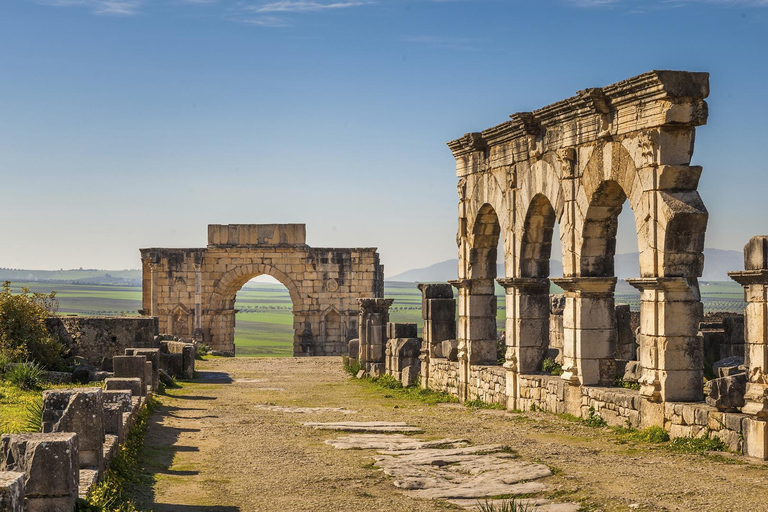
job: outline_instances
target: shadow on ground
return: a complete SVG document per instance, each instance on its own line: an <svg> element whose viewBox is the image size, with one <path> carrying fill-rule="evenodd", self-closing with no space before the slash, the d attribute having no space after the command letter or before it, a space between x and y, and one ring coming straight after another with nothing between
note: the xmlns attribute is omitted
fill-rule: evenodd
<svg viewBox="0 0 768 512"><path fill-rule="evenodd" d="M191 469L174 469L173 465L176 452L198 452L199 448L195 446L175 445L181 434L191 432L200 432L199 428L184 428L165 425L161 422L164 417L174 416L184 411L196 411L201 409L164 405L159 405L148 421L149 427L145 439L145 443L139 455L139 462L143 473L132 487L130 494L140 508L157 512L240 512L239 507L227 506L195 505L184 505L172 503L156 503L153 488L154 482L162 475L172 478L198 475L198 471ZM194 397L198 399L216 399L212 397Z"/></svg>

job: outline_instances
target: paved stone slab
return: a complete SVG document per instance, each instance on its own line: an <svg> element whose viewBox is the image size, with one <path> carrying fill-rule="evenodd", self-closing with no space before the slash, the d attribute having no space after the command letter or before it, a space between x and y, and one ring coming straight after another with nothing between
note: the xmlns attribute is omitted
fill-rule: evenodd
<svg viewBox="0 0 768 512"><path fill-rule="evenodd" d="M376 421L372 422L347 422L325 423L305 423L302 425L312 427L317 430L332 430L350 432L365 432L374 433L401 432L420 433L424 430L418 427L410 426L403 422L391 422Z"/></svg>
<svg viewBox="0 0 768 512"><path fill-rule="evenodd" d="M365 449L388 450L410 450L424 448L450 447L455 448L468 444L468 441L457 439L442 439L431 441L424 441L408 436L400 434L354 434L340 438L327 440L326 443L338 449Z"/></svg>
<svg viewBox="0 0 768 512"><path fill-rule="evenodd" d="M279 412L299 414L318 413L331 413L352 414L356 414L358 410L351 410L343 408L315 407L295 407L264 404L262 405L257 405L256 408Z"/></svg>

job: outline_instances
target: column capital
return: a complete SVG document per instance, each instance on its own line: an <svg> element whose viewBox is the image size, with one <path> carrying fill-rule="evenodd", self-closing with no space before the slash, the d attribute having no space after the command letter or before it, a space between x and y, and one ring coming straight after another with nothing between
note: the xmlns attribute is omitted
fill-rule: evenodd
<svg viewBox="0 0 768 512"><path fill-rule="evenodd" d="M578 297L592 297L609 296L614 293L617 281L617 277L584 277L570 276L572 277L555 278L550 280L555 284L561 287L567 295Z"/></svg>
<svg viewBox="0 0 768 512"><path fill-rule="evenodd" d="M532 293L548 293L550 284L550 280L547 278L536 278L514 277L496 278L496 282L507 290L507 292L516 290L518 291Z"/></svg>
<svg viewBox="0 0 768 512"><path fill-rule="evenodd" d="M373 298L358 298L357 300L361 313L387 313L394 300L395 299Z"/></svg>
<svg viewBox="0 0 768 512"><path fill-rule="evenodd" d="M728 272L729 277L744 287L752 285L768 285L768 269L760 269L756 270L734 271Z"/></svg>

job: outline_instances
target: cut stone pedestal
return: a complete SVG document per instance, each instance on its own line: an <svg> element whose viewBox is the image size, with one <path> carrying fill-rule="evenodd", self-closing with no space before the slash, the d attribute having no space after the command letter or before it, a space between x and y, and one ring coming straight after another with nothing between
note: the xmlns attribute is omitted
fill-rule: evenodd
<svg viewBox="0 0 768 512"><path fill-rule="evenodd" d="M73 432L77 435L80 468L92 468L101 473L103 468L102 447L104 441L103 408L102 388L79 388L75 389L51 390L43 391L42 433Z"/></svg>
<svg viewBox="0 0 768 512"><path fill-rule="evenodd" d="M114 378L139 378L141 382L140 394L134 396L145 396L147 384L145 374L145 369L147 360L145 356L113 356Z"/></svg>
<svg viewBox="0 0 768 512"><path fill-rule="evenodd" d="M24 489L24 473L6 471L0 473L0 512L24 512L24 498L25 494Z"/></svg>

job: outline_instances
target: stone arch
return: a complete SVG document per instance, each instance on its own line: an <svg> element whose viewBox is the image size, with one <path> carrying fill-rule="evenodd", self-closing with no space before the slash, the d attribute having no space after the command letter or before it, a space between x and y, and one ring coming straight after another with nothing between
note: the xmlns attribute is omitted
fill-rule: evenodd
<svg viewBox="0 0 768 512"><path fill-rule="evenodd" d="M523 230L521 239L520 262L520 277L537 277L544 278L549 277L552 240L552 236L556 219L556 214L552 205L548 198L542 194L537 194L531 201L523 223Z"/></svg>
<svg viewBox="0 0 768 512"><path fill-rule="evenodd" d="M468 277L474 279L492 279L497 277L497 251L501 229L500 221L495 209L490 204L484 203L475 215L469 239Z"/></svg>
<svg viewBox="0 0 768 512"><path fill-rule="evenodd" d="M288 289L291 299L294 313L300 310L303 301L296 284L287 274L274 266L257 264L244 264L244 265L236 267L222 275L217 281L211 300L211 304L218 309L233 309L237 292L250 280L261 275L268 275L276 279Z"/></svg>

